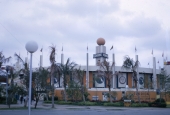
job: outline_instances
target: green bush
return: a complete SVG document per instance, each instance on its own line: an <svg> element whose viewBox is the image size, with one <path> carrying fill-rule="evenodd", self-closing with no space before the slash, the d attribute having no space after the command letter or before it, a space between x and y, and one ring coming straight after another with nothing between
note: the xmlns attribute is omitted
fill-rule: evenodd
<svg viewBox="0 0 170 115"><path fill-rule="evenodd" d="M148 103L148 106L151 107L157 107L166 108L167 105L165 100L161 98L160 98L158 99L157 99L153 102Z"/></svg>
<svg viewBox="0 0 170 115"><path fill-rule="evenodd" d="M138 103L133 103L132 102L131 107L148 107L148 104L146 103L140 103L142 104Z"/></svg>
<svg viewBox="0 0 170 115"><path fill-rule="evenodd" d="M113 103L104 103L104 106L110 106L119 107L123 106L123 103L121 102L117 102Z"/></svg>
<svg viewBox="0 0 170 115"><path fill-rule="evenodd" d="M58 101L58 97L56 95L54 98L54 101ZM50 101L52 101L52 97L48 97L49 102ZM47 101L47 98L45 97L44 96L44 101Z"/></svg>
<svg viewBox="0 0 170 115"><path fill-rule="evenodd" d="M160 103L161 102L162 103L166 103L166 102L163 98L159 98L157 99L153 102Z"/></svg>
<svg viewBox="0 0 170 115"><path fill-rule="evenodd" d="M84 106L96 106L98 104L96 102L92 102L86 101L87 102L82 102L74 103L75 105Z"/></svg>
<svg viewBox="0 0 170 115"><path fill-rule="evenodd" d="M0 97L0 104L5 104L6 102L6 97Z"/></svg>

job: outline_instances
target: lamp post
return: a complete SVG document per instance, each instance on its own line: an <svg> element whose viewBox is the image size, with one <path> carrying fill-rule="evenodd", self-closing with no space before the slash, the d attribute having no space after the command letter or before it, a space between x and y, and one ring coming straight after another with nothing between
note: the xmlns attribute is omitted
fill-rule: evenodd
<svg viewBox="0 0 170 115"><path fill-rule="evenodd" d="M129 87L127 84L125 87L125 97L126 95L127 90Z"/></svg>
<svg viewBox="0 0 170 115"><path fill-rule="evenodd" d="M31 106L31 96L32 82L32 55L36 50L37 52L38 47L37 43L33 41L28 41L30 42L27 42L25 46L26 50L30 53L30 73L29 86L29 99L28 108L29 114L27 115L30 115L31 111L30 104Z"/></svg>

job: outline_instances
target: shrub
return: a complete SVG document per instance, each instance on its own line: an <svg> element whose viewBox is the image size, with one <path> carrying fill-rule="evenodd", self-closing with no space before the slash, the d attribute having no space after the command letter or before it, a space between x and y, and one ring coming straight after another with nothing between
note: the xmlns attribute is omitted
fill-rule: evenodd
<svg viewBox="0 0 170 115"><path fill-rule="evenodd" d="M0 102L1 104L5 104L6 102L6 97L0 97Z"/></svg>
<svg viewBox="0 0 170 115"><path fill-rule="evenodd" d="M160 107L165 108L167 105L164 99L160 98L158 99L157 99L153 102L148 103L148 106L151 107Z"/></svg>
<svg viewBox="0 0 170 115"><path fill-rule="evenodd" d="M104 103L104 106L109 106L120 107L124 105L122 102L116 102L114 103Z"/></svg>
<svg viewBox="0 0 170 115"><path fill-rule="evenodd" d="M58 97L56 95L54 98L54 101L57 101L58 99ZM49 102L50 101L52 101L52 97L48 97ZM44 101L47 101L47 98L45 97L44 96Z"/></svg>
<svg viewBox="0 0 170 115"><path fill-rule="evenodd" d="M133 103L132 102L131 107L148 107L148 104L146 103L140 103L142 104L138 103Z"/></svg>
<svg viewBox="0 0 170 115"><path fill-rule="evenodd" d="M166 102L163 98L159 98L157 99L153 102L160 103L166 103Z"/></svg>

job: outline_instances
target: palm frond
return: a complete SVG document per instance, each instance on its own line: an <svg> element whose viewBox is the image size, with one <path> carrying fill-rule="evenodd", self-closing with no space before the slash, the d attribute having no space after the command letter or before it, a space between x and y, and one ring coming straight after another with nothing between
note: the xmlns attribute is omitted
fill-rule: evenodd
<svg viewBox="0 0 170 115"><path fill-rule="evenodd" d="M5 58L5 55L4 57L2 50L0 53L0 68L4 62L5 63L6 63L10 61L11 57L11 56L7 58Z"/></svg>
<svg viewBox="0 0 170 115"><path fill-rule="evenodd" d="M16 60L20 60L24 66L24 62L22 58L16 53L13 55L18 59Z"/></svg>
<svg viewBox="0 0 170 115"><path fill-rule="evenodd" d="M122 67L124 70L124 68L127 69L132 69L134 67L134 63L136 63L132 60L134 59L132 59L128 56L125 56L124 59Z"/></svg>
<svg viewBox="0 0 170 115"><path fill-rule="evenodd" d="M55 58L56 52L55 54L56 50L56 48L53 44L52 46L50 46L51 51L50 56L50 63L53 64L55 63Z"/></svg>

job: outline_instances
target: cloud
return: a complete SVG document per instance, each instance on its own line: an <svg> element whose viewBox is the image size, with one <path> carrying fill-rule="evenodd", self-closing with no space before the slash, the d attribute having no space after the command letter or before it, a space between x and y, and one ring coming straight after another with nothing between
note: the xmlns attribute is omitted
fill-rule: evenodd
<svg viewBox="0 0 170 115"><path fill-rule="evenodd" d="M95 62L93 58L93 54L95 53L96 42L97 38L101 37L105 38L106 42L107 52L109 55L109 59L111 62L111 56L113 52L115 52L117 62L116 64L120 66L122 63L124 55L129 55L130 57L135 58L135 54L134 49L136 45L138 50L138 54L142 62L147 64L142 65L148 67L147 65L150 55L149 57L152 47L154 50L156 57L160 58L159 55L164 51L170 56L168 52L170 50L168 44L170 40L169 33L170 28L168 19L170 19L169 13L167 9L169 8L167 2L159 1L153 2L140 1L136 2L132 0L98 0L94 1L88 0L71 0L73 1L63 0L52 1L46 0L36 0L24 1L20 0L18 1L12 0L10 1L2 1L0 4L0 11L1 15L0 20L0 39L1 47L0 52L2 49L6 56L12 56L16 52L21 54L24 59L27 55L27 51L26 53L25 46L26 42L30 40L34 40L38 43L39 47L38 51L34 53L33 57L34 62L33 66L38 66L39 60L39 55L41 55L40 49L43 47L44 62L44 66L49 66L49 55L50 53L49 46L53 44L56 45L57 51L56 59L58 63L61 61L60 57L62 45L63 43L65 59L69 58L79 64L84 65L86 64L85 59L86 59L87 45L88 43L89 51L89 64L94 66ZM114 45L114 51L111 51L109 50L112 45ZM15 63L15 60L12 62Z"/></svg>

